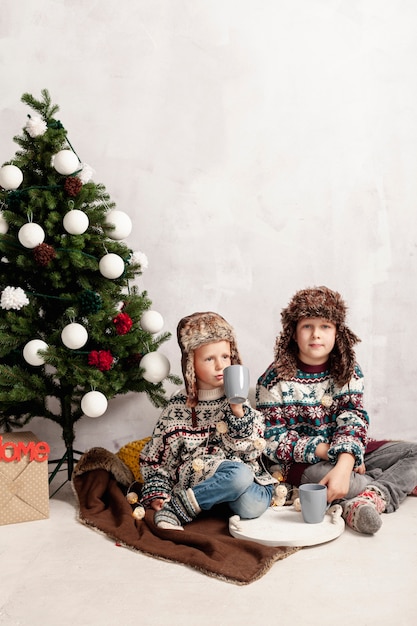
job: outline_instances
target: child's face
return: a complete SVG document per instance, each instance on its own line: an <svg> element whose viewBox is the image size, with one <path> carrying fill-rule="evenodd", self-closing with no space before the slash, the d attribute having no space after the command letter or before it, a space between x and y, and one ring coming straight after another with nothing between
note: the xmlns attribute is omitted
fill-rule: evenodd
<svg viewBox="0 0 417 626"><path fill-rule="evenodd" d="M318 365L326 362L334 346L336 337L336 325L325 318L319 318L314 317L310 318L304 318L298 321L294 335L294 339L298 346L298 356L301 361L309 365Z"/></svg>
<svg viewBox="0 0 417 626"><path fill-rule="evenodd" d="M197 381L198 389L209 390L223 386L223 369L231 364L230 342L224 340L216 342L206 344L196 349L194 353L194 365Z"/></svg>

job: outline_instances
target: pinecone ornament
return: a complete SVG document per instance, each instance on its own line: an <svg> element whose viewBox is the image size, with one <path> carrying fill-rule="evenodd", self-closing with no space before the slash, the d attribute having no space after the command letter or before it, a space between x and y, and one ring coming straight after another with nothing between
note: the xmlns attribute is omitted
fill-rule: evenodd
<svg viewBox="0 0 417 626"><path fill-rule="evenodd" d="M33 251L33 255L36 263L41 266L44 267L48 266L51 261L56 257L56 252L54 248L50 245L45 243L41 243L36 246Z"/></svg>
<svg viewBox="0 0 417 626"><path fill-rule="evenodd" d="M64 184L64 188L68 196L73 197L77 196L82 187L82 183L80 179L76 177L67 177Z"/></svg>

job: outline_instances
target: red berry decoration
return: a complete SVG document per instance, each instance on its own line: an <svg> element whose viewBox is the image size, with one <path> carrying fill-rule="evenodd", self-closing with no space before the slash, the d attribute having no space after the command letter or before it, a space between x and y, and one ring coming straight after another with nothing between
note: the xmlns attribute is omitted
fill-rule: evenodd
<svg viewBox="0 0 417 626"><path fill-rule="evenodd" d="M88 356L88 364L98 368L102 372L110 370L113 364L114 358L110 351L102 350L97 351L91 351Z"/></svg>
<svg viewBox="0 0 417 626"><path fill-rule="evenodd" d="M120 313L112 320L115 325L116 331L118 335L123 335L128 333L131 328L133 324L132 320L128 314L124 313Z"/></svg>

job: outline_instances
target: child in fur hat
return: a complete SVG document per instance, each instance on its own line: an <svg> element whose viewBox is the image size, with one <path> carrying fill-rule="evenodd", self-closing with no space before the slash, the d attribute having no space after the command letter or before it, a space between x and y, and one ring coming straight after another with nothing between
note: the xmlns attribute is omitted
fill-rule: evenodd
<svg viewBox="0 0 417 626"><path fill-rule="evenodd" d="M265 437L267 442L265 453L272 462L278 465L286 481L293 484L316 482L327 485L329 502L336 501L342 505L344 518L348 526L360 533L374 534L382 525L381 512L394 512L401 502L417 486L417 444L407 442L373 441L368 438L369 419L363 403L364 377L355 357L354 345L361 340L345 325L347 308L340 294L325 287L315 287L298 291L281 314L282 330L275 343L275 360L258 380L256 393L258 409L263 413L266 423Z"/></svg>
<svg viewBox="0 0 417 626"><path fill-rule="evenodd" d="M241 363L233 329L224 318L213 312L193 314L182 319L176 330L182 357L182 369L186 388L175 394L163 411L154 429L152 437L141 453L140 463L145 482L142 494L142 504L155 510L155 523L162 528L183 530L183 525L191 521L203 510L208 510L218 503L227 503L232 512L243 518L257 518L270 506L276 480L266 471L261 462L262 451L265 446L263 416L246 402L242 404L229 404L225 396L223 382L223 369L229 365Z"/></svg>

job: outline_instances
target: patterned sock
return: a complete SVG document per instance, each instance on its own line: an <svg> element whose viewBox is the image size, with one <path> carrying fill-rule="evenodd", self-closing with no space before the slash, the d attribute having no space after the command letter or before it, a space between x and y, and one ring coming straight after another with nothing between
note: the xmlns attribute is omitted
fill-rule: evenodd
<svg viewBox="0 0 417 626"><path fill-rule="evenodd" d="M156 512L154 518L155 522L158 527L166 529L183 530L182 524L191 522L198 514L201 510L198 504L192 489L178 491L175 495L172 495L170 500L166 502L161 510Z"/></svg>
<svg viewBox="0 0 417 626"><path fill-rule="evenodd" d="M370 486L368 488L349 501L345 504L342 516L348 526L359 533L370 534L376 533L382 525L382 521L380 515L386 508L386 502L382 494L378 488Z"/></svg>

